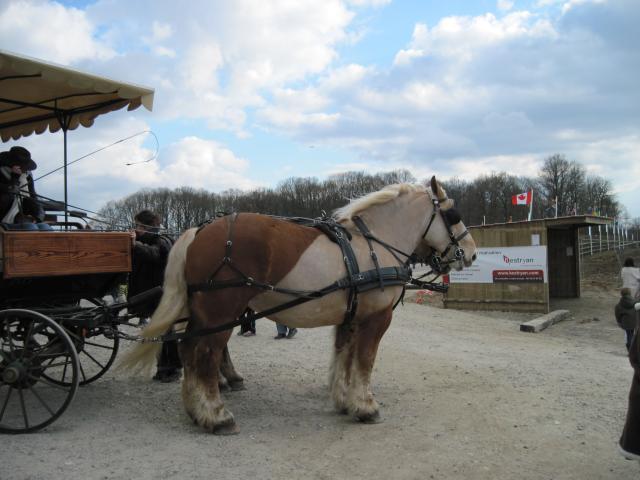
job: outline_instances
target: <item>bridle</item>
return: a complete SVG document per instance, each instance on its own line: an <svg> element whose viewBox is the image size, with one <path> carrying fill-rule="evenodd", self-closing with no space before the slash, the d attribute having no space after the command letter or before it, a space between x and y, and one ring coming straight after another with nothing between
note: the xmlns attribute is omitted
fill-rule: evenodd
<svg viewBox="0 0 640 480"><path fill-rule="evenodd" d="M448 199L446 198L442 199L432 196L433 211L422 237L425 241L433 222L439 213L447 230L449 238L449 243L442 253L438 253L435 249L431 248L433 252L428 260L430 265L433 270L439 273L443 273L446 266L457 261L463 260L465 255L464 249L459 244L460 240L469 235L469 231L465 228L463 232L456 236L451 226L461 222L461 217L457 210L451 208L443 211L440 204ZM453 247L454 253L452 258L448 260L444 260L449 252Z"/></svg>

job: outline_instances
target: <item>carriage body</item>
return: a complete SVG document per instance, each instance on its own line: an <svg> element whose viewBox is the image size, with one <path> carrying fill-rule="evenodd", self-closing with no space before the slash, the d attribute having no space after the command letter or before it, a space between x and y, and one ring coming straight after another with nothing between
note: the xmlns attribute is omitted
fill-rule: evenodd
<svg viewBox="0 0 640 480"><path fill-rule="evenodd" d="M110 307L103 303L102 297L123 282L131 268L131 236L125 232L98 232L86 230L51 231L9 231L0 229L1 274L0 283L0 379L0 433L22 433L36 431L55 421L69 405L80 385L88 384L102 376L112 365L119 347L120 334L118 328L129 321L130 315L119 316L119 306Z"/></svg>
<svg viewBox="0 0 640 480"><path fill-rule="evenodd" d="M12 231L2 230L0 234L0 249L2 253L0 291L0 308L25 307L50 302L76 302L83 298L98 298L104 296L116 283L121 276L131 271L131 238L127 232L99 232L80 230L41 232L37 231Z"/></svg>

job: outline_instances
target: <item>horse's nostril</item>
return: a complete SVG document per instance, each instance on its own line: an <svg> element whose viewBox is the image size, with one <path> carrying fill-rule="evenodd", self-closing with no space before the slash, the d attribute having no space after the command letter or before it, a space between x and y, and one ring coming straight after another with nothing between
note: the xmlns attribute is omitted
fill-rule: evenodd
<svg viewBox="0 0 640 480"><path fill-rule="evenodd" d="M478 256L474 253L472 257L472 261L475 261L477 257Z"/></svg>

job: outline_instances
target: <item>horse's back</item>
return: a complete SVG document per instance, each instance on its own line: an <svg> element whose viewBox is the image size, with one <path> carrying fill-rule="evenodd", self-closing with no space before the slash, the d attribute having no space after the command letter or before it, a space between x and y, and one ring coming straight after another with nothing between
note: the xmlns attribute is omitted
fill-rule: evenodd
<svg viewBox="0 0 640 480"><path fill-rule="evenodd" d="M227 255L233 268L221 268L216 275L216 281L239 277L237 271L261 281L275 284L293 269L302 255L322 233L316 229L295 224L291 222L264 215L249 213L243 213L236 216L229 216L218 219L205 227L197 234L188 251L185 274L188 283L196 283L206 281L221 264Z"/></svg>

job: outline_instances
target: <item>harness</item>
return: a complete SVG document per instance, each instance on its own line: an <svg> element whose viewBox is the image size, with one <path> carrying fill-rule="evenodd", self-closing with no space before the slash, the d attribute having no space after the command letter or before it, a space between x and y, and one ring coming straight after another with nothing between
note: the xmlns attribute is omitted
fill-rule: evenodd
<svg viewBox="0 0 640 480"><path fill-rule="evenodd" d="M353 216L352 221L367 243L374 268L361 272L351 244L351 235L344 226L325 216L317 219L298 217L273 217L300 225L318 229L340 247L347 274L342 278L319 290L309 291L282 288L256 279L243 273L233 262L232 256L234 225L240 213L236 213L226 216L229 225L224 257L214 271L205 282L187 285L187 294L190 296L197 292L243 287L251 287L266 291L291 295L297 298L260 312L248 312L237 319L219 326L177 333L168 333L158 338L148 338L143 341L186 340L190 338L208 335L231 329L245 322L259 319L325 296L340 290L348 290L347 307L341 328L349 328L351 323L357 312L359 294L378 288L382 291L389 286L403 286L399 300L393 306L394 310L404 297L407 283L431 290L445 293L449 286L436 284L432 281L422 281L421 278L434 272L438 275L445 264L451 263L464 257L464 252L457 242L469 234L467 230L457 236L453 234L451 225L460 221L459 213L457 222L454 216L440 209L440 200L433 198L433 212L422 237L426 237L437 215L441 215L449 234L450 242L441 256L434 252L430 261L433 270L414 280L409 264L414 256L398 249L373 235L360 216ZM377 243L387 250L398 262L397 266L381 267L372 242ZM238 277L227 280L216 280L216 276L224 268L232 270ZM454 258L446 263L443 259L452 247L456 248ZM189 319L178 319L175 323L183 322ZM200 226L196 234L209 222ZM406 260L402 260L399 255L404 256Z"/></svg>

